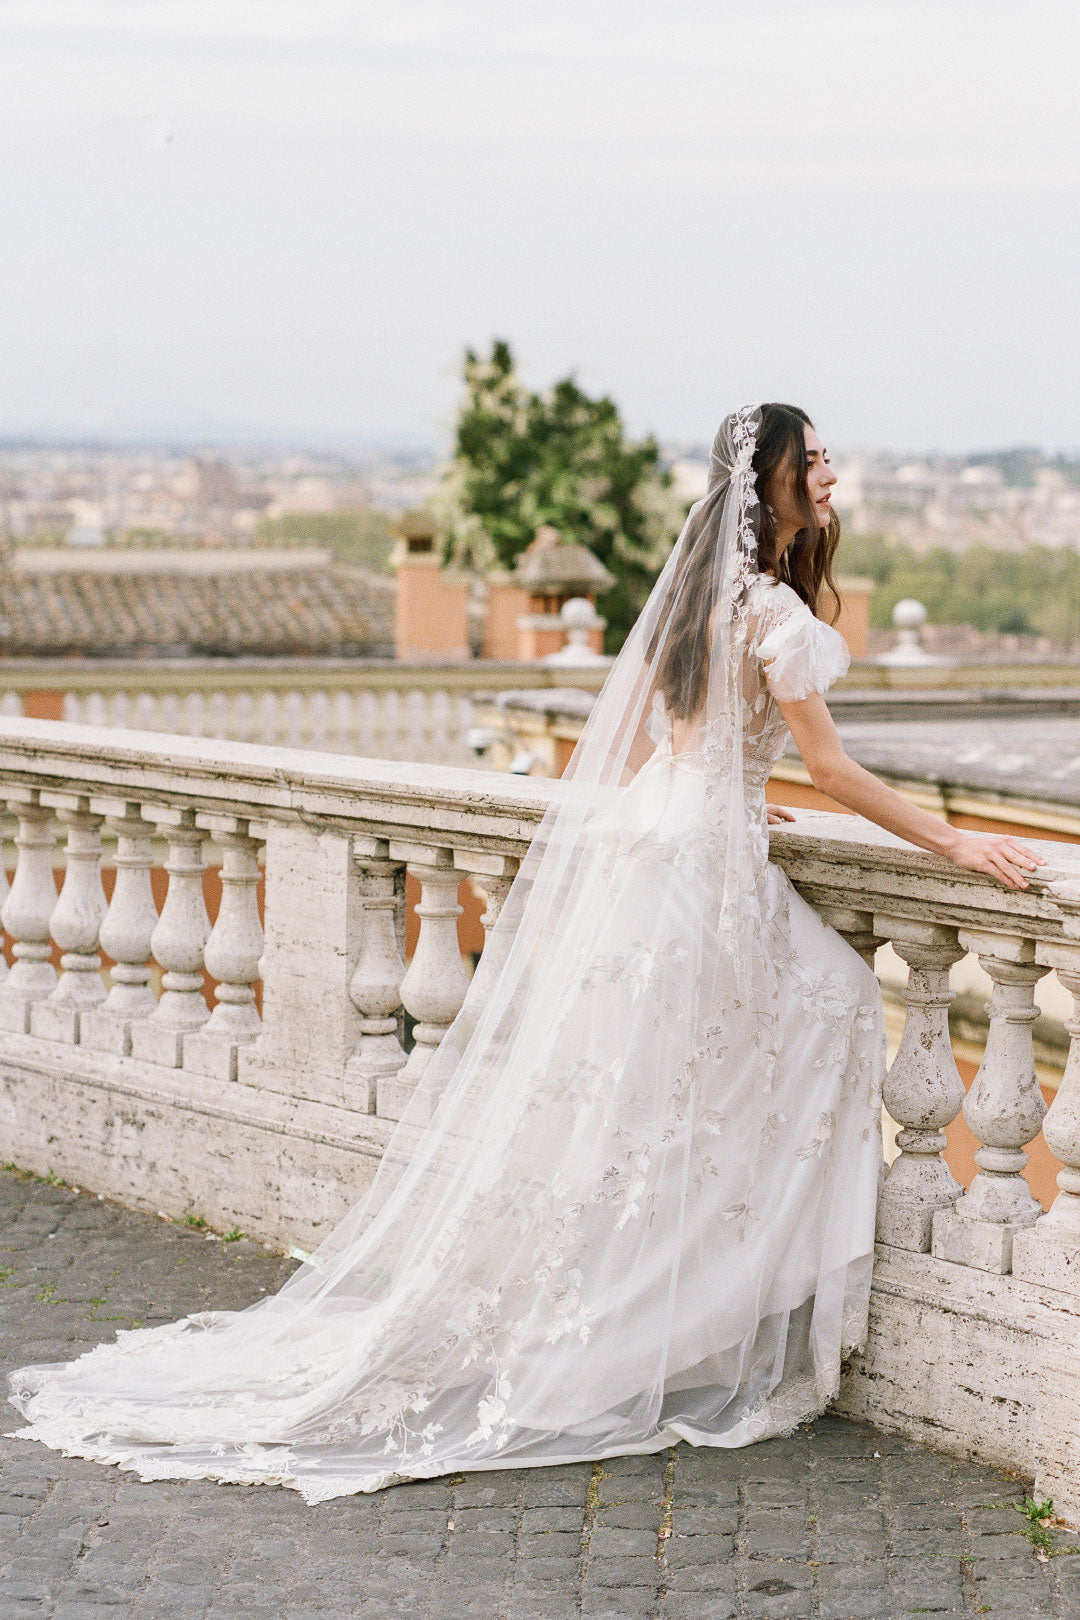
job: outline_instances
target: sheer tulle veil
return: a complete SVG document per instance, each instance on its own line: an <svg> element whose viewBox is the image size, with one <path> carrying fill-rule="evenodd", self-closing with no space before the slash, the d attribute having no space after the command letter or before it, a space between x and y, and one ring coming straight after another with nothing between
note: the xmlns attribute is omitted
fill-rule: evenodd
<svg viewBox="0 0 1080 1620"><path fill-rule="evenodd" d="M452 1469L558 1462L659 1448L680 1436L731 1444L754 1435L754 1413L777 1383L784 1333L761 1337L771 1302L753 1263L725 1303L727 1338L721 1345L680 1302L710 1244L754 1235L753 1180L769 1139L767 1083L729 1108L723 1097L724 1051L753 1049L765 1069L775 1058L761 1019L777 970L760 947L762 808L748 801L743 778L749 582L757 567L758 509L752 464L762 407L750 404L725 416L712 447L709 479L609 674L502 908L463 1005L395 1129L371 1187L276 1294L242 1311L204 1311L175 1323L125 1333L70 1363L22 1368L11 1377L12 1400L29 1424L20 1434L153 1477L284 1483L314 1501ZM726 1204L697 1227L688 1139L708 1129L726 1166ZM708 797L695 839L662 840L666 806L690 790ZM684 720L700 774L672 767L672 720ZM684 873L701 903L689 913L671 874ZM698 1071L710 1066L709 1102L703 1103Z"/></svg>

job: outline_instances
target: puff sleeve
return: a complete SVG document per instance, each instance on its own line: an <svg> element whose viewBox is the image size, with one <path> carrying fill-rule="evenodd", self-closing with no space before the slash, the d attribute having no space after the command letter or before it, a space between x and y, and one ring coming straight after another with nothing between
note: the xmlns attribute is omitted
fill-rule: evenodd
<svg viewBox="0 0 1080 1620"><path fill-rule="evenodd" d="M814 692L823 692L849 668L850 654L844 639L834 627L817 618L789 586L777 585L771 593L778 601L769 604L772 611L765 615L755 643L755 650L763 665L766 684L773 697L785 701L802 699Z"/></svg>

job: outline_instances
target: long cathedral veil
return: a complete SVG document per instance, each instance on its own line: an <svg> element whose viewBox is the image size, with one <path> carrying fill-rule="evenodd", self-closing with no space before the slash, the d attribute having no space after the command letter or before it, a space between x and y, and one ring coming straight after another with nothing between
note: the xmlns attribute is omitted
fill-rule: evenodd
<svg viewBox="0 0 1080 1620"><path fill-rule="evenodd" d="M679 1437L733 1445L764 1431L760 1414L797 1357L812 1389L811 1329L794 1319L753 1256L755 1172L769 1133L767 1008L775 970L760 946L760 897L751 856L765 837L763 812L748 810L743 779L743 737L755 719L743 697L749 627L746 587L756 567L758 516L752 461L762 409L752 404L726 416L714 440L707 495L696 504L607 679L499 916L461 1008L394 1130L372 1186L275 1295L240 1311L205 1311L171 1324L126 1332L69 1363L18 1369L10 1398L29 1423L21 1435L153 1477L285 1483L311 1502L454 1469L557 1462L659 1448ZM719 1243L740 1251L724 1301L697 1299ZM819 1297L844 1288L840 1263L804 1285ZM708 1172L724 1161L723 1207L707 1204ZM672 724L683 721L690 767L673 762ZM680 821L679 804L704 793L705 808ZM730 1053L755 1055L756 1070L730 1061Z"/></svg>

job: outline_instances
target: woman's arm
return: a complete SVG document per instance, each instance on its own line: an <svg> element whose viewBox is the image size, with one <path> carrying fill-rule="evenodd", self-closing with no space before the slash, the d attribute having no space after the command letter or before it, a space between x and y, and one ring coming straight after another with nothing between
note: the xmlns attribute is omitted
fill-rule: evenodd
<svg viewBox="0 0 1080 1620"><path fill-rule="evenodd" d="M815 692L802 701L777 701L815 787L831 798L912 843L945 856L964 869L988 872L1013 889L1029 887L1023 872L1044 864L1046 859L1009 835L970 833L954 827L914 805L847 755L823 696Z"/></svg>

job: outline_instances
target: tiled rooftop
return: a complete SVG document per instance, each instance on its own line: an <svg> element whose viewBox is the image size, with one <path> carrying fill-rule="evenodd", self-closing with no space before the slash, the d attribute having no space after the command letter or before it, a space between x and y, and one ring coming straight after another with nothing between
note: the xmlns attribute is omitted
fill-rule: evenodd
<svg viewBox="0 0 1080 1620"><path fill-rule="evenodd" d="M0 569L0 656L66 656L257 655L274 656L393 655L394 579L323 555L300 552L243 568L225 565L216 570L208 557L198 572L174 567L164 552L156 569L142 556L140 569L104 567L100 554L84 567L78 558L63 568L33 568L17 564Z"/></svg>

